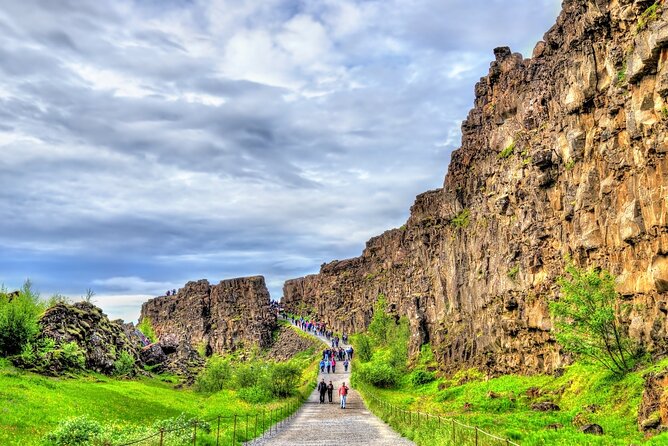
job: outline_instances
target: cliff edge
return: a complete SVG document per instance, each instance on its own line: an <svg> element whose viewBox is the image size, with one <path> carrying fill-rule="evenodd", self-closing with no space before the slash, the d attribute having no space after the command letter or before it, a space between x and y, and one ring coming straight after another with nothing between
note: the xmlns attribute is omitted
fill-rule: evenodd
<svg viewBox="0 0 668 446"><path fill-rule="evenodd" d="M668 7L649 1L613 0L567 0L556 23L536 46L531 60L498 47L488 75L475 86L475 105L462 125L462 147L453 153L443 188L418 195L406 225L370 240L360 257L323 265L319 274L285 282L283 303L288 311L314 314L336 330L348 333L363 331L370 321L377 296L384 293L392 313L409 317L412 332L411 351L415 353L428 341L446 371L476 366L490 373L552 372L566 361L552 335L548 304L558 293L557 279L563 272L566 255L582 266L594 265L606 268L619 277L618 290L630 303L624 317L630 326L630 333L656 355L668 352L668 101Z"/></svg>

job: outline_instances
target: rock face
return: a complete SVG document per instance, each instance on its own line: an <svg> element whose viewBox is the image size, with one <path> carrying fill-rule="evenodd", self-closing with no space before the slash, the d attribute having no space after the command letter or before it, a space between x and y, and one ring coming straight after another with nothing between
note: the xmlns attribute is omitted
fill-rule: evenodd
<svg viewBox="0 0 668 446"><path fill-rule="evenodd" d="M535 48L532 60L498 47L489 72L475 87L475 105L462 125L462 147L453 153L443 188L418 195L406 225L369 240L361 257L325 264L318 274L285 282L283 304L289 312L312 313L338 331L359 332L368 326L378 294L385 294L391 312L409 317L412 333L411 350L414 354L422 343L430 342L439 361L446 371L476 366L490 373L553 372L566 361L552 337L548 304L557 294L556 278L563 273L565 255L581 266L596 265L607 269L619 277L618 289L631 305L625 317L632 335L653 352L665 352L668 346L666 315L668 311L668 44L668 6L660 6L656 14L645 13L653 1L611 0L564 0L561 16Z"/></svg>
<svg viewBox="0 0 668 446"><path fill-rule="evenodd" d="M276 315L270 311L270 297L262 276L221 281L218 285L211 285L205 280L189 282L173 296L163 296L152 299L142 305L140 320L149 318L163 349L178 351L201 349L208 354L228 352L238 348L254 345L264 348L271 344L272 332L276 326Z"/></svg>
<svg viewBox="0 0 668 446"><path fill-rule="evenodd" d="M75 342L84 350L86 361L86 368L110 375L114 372L114 362L118 359L121 352L126 351L137 360L141 346L141 341L133 334L134 330L125 325L120 321L110 321L100 308L86 302L79 302L71 305L63 303L57 304L47 310L40 320L41 331L40 336L53 339L58 347L70 342Z"/></svg>

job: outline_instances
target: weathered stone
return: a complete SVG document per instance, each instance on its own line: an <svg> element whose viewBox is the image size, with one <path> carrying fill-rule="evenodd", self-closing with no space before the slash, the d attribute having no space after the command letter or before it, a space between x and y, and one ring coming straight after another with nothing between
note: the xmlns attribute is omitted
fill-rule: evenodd
<svg viewBox="0 0 668 446"><path fill-rule="evenodd" d="M148 345L141 350L141 358L142 362L149 366L154 366L162 364L167 360L167 356L160 345L156 343Z"/></svg>
<svg viewBox="0 0 668 446"><path fill-rule="evenodd" d="M556 404L552 402L547 401L545 402L541 402L532 404L531 408L535 411L545 412L552 411L559 411L560 407Z"/></svg>
<svg viewBox="0 0 668 446"><path fill-rule="evenodd" d="M184 350L185 356L192 357L191 352L200 349L206 354L229 352L241 347L258 346L262 348L270 346L272 332L276 325L276 313L272 311L270 297L262 276L225 280L216 285L211 285L205 280L189 282L173 296L165 296L152 299L142 305L140 320L149 319L161 344L166 351Z"/></svg>
<svg viewBox="0 0 668 446"><path fill-rule="evenodd" d="M589 424L585 425L580 428L581 432L588 434L601 435L604 433L603 429L600 425L596 424Z"/></svg>
<svg viewBox="0 0 668 446"><path fill-rule="evenodd" d="M73 342L77 343L84 353L86 360L86 368L102 373L109 374L114 373L114 363L119 357L120 353L124 351L132 355L136 360L139 356L139 351L141 344L137 338L128 335L122 321L110 321L100 308L86 302L79 302L72 305L63 303L57 304L46 311L40 320L41 333L40 338L48 337L55 340L57 346L61 346L66 343ZM57 372L57 364L53 364L54 372Z"/></svg>

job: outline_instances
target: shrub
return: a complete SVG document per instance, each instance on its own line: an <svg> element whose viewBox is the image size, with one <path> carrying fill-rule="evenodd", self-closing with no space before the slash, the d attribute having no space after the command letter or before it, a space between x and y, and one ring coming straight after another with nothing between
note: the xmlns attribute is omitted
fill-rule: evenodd
<svg viewBox="0 0 668 446"><path fill-rule="evenodd" d="M84 350L75 342L74 341L63 344L59 350L60 352L60 360L63 367L69 370L80 370L84 369L86 360Z"/></svg>
<svg viewBox="0 0 668 446"><path fill-rule="evenodd" d="M378 361L374 361L358 365L356 374L357 378L376 387L389 388L395 387L400 377L400 375L398 371L386 362Z"/></svg>
<svg viewBox="0 0 668 446"><path fill-rule="evenodd" d="M39 328L38 319L43 311L43 306L39 299L39 294L33 291L31 283L28 279L24 284L17 297L12 298L4 292L0 293L0 355L5 356L15 355L22 352L24 346L35 338L39 332Z"/></svg>
<svg viewBox="0 0 668 446"><path fill-rule="evenodd" d="M434 373L419 369L412 372L409 376L409 381L413 387L418 387L425 384L432 382L436 378Z"/></svg>
<svg viewBox="0 0 668 446"><path fill-rule="evenodd" d="M301 369L296 364L288 363L278 363L270 365L267 375L270 390L273 395L277 397L286 397L292 395L296 388L301 375Z"/></svg>
<svg viewBox="0 0 668 446"><path fill-rule="evenodd" d="M232 376L232 370L229 361L219 356L215 355L208 359L204 368L197 377L195 385L196 389L201 392L214 393L223 389Z"/></svg>
<svg viewBox="0 0 668 446"><path fill-rule="evenodd" d="M122 351L114 363L114 375L124 377L133 375L135 370L135 358L131 354L126 351Z"/></svg>
<svg viewBox="0 0 668 446"><path fill-rule="evenodd" d="M569 263L565 269L571 278L560 278L561 294L560 300L550 303L550 310L555 320L555 337L565 350L590 359L616 374L622 375L632 370L639 355L638 347L630 338L627 330L620 321L617 310L622 303L615 289L615 279L608 271L593 269L586 270L580 269Z"/></svg>
<svg viewBox="0 0 668 446"><path fill-rule="evenodd" d="M359 361L363 362L367 362L371 360L373 352L370 338L367 335L361 334L356 337L354 344L355 344L355 356Z"/></svg>
<svg viewBox="0 0 668 446"><path fill-rule="evenodd" d="M155 343L158 340L151 322L150 318L144 317L138 325L137 328L149 339L151 343Z"/></svg>
<svg viewBox="0 0 668 446"><path fill-rule="evenodd" d="M388 338L388 332L393 324L394 326L394 319L387 311L387 304L385 294L379 294L375 305L374 306L374 311L372 320L368 328L368 332L374 345L377 346L386 345Z"/></svg>
<svg viewBox="0 0 668 446"><path fill-rule="evenodd" d="M255 386L259 380L265 373L261 364L241 364L235 368L234 375L235 388L249 388Z"/></svg>
<svg viewBox="0 0 668 446"><path fill-rule="evenodd" d="M53 446L86 446L100 439L103 433L103 429L99 422L84 416L79 417L67 420L61 423L55 431L46 436L46 444Z"/></svg>
<svg viewBox="0 0 668 446"><path fill-rule="evenodd" d="M51 362L53 358L52 356L55 349L55 341L51 338L46 337L41 339L29 342L24 345L18 357L14 358L15 363L21 367L41 372L45 371Z"/></svg>

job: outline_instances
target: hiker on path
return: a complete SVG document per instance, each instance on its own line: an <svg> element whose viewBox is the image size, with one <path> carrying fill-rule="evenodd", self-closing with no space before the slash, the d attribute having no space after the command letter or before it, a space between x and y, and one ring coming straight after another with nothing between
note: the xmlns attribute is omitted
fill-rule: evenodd
<svg viewBox="0 0 668 446"><path fill-rule="evenodd" d="M331 363L328 359L326 362L325 360L326 369L328 374L330 373L331 365Z"/></svg>
<svg viewBox="0 0 668 446"><path fill-rule="evenodd" d="M333 385L332 381L330 380L329 384L327 386L327 390L328 400L330 404L332 403L334 386Z"/></svg>
<svg viewBox="0 0 668 446"><path fill-rule="evenodd" d="M324 377L320 383L319 382L318 388L320 399L320 404L323 404L325 401L325 394L327 391L327 385L325 382Z"/></svg>
<svg viewBox="0 0 668 446"><path fill-rule="evenodd" d="M341 386L338 390L338 393L340 397L341 406L339 406L343 409L347 408L346 407L346 402L349 388L345 385L344 381Z"/></svg>
<svg viewBox="0 0 668 446"><path fill-rule="evenodd" d="M331 361L332 373L335 373L336 361L337 360L333 359Z"/></svg>
<svg viewBox="0 0 668 446"><path fill-rule="evenodd" d="M324 373L325 366L325 362L326 361L322 360L320 362L320 369L321 373Z"/></svg>
<svg viewBox="0 0 668 446"><path fill-rule="evenodd" d="M349 361L346 359L343 363L344 367L344 371L347 372L349 364Z"/></svg>

